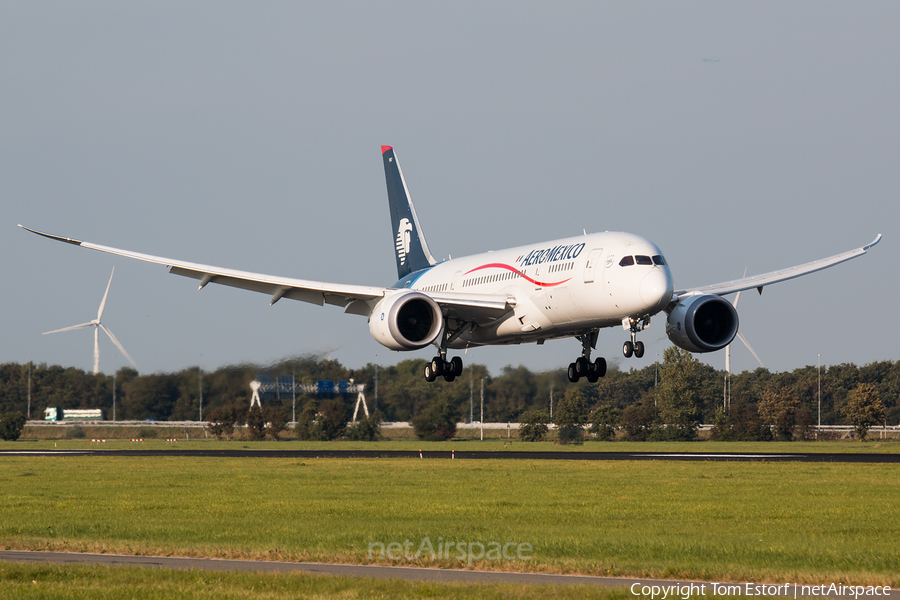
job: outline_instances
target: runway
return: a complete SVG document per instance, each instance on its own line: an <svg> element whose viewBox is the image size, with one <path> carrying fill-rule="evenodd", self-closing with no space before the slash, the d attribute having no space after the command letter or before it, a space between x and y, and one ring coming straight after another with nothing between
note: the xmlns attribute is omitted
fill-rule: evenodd
<svg viewBox="0 0 900 600"><path fill-rule="evenodd" d="M870 463L900 463L900 454L826 453L774 453L670 452L605 452L573 451L547 452L509 451L431 451L385 450L343 450L211 449L196 449L182 450L174 448L155 450L124 449L116 450L92 449L66 450L53 449L41 450L0 450L0 456L95 456L152 457L159 456L192 457L265 458L411 458L468 460L501 459L610 461L632 461L661 460L672 461L809 462Z"/></svg>
<svg viewBox="0 0 900 600"><path fill-rule="evenodd" d="M700 581L642 579L534 573L526 573L372 565L364 565L216 559L57 552L0 550L0 560L11 562L71 565L94 565L220 571L239 571L273 573L291 573L421 581L489 584L494 583L510 583L536 585L587 585L629 589L635 597L649 595L640 591L644 586L677 587L682 588L693 585L696 595L713 595L713 583ZM765 595L769 596L797 598L803 594L799 585L772 584ZM900 590L890 589L878 597L884 600L900 600ZM735 583L741 591L727 595L761 595L745 592L745 582ZM814 597L842 598L842 594L818 594Z"/></svg>

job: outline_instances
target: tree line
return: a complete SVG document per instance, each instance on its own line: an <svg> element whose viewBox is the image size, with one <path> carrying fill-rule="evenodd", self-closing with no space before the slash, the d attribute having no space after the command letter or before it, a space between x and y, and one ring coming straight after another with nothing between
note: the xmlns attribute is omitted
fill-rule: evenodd
<svg viewBox="0 0 900 600"><path fill-rule="evenodd" d="M536 373L522 366L508 366L492 377L484 365L469 365L465 375L453 382L426 383L422 375L426 360L412 358L384 368L371 363L360 369L349 369L336 360L314 355L294 357L266 366L249 364L231 365L207 373L193 367L174 373L141 374L126 366L113 376L89 373L70 367L8 363L0 366L0 414L27 411L29 378L31 389L31 419L42 419L45 407L69 409L100 408L112 419L114 387L116 420L199 421L201 402L205 421L215 409L233 406L249 406L251 395L249 383L259 375L294 375L296 382L352 379L365 385L368 405L386 421L413 421L429 413L479 421L483 385L485 422L518 422L530 411L547 411L546 422L554 422L575 404L577 419L586 423L594 412L606 413L607 427L628 428L633 439L660 434L660 422L670 431L675 424L716 423L724 436L748 437L764 423L771 430L819 423L820 397L822 425L852 424L847 411L864 394L878 399L882 408L879 424L900 424L900 361L881 361L862 366L844 364L825 367L808 366L777 374L762 368L730 376L730 410L724 410L725 372L701 363L688 353L671 346L660 363L626 371L612 367L598 383L569 384L564 369ZM332 398L340 401L349 415L357 398L335 394L329 398L299 393L296 398L265 400L264 405L292 416Z"/></svg>

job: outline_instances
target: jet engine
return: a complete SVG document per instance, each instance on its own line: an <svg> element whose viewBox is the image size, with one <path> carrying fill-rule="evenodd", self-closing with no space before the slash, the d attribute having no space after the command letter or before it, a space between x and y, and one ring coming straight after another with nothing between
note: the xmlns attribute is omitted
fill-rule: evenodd
<svg viewBox="0 0 900 600"><path fill-rule="evenodd" d="M392 294L381 300L375 307L369 318L370 333L379 343L392 350L403 351L420 349L434 342L443 329L443 316L440 308L434 300L423 293L412 291L403 291Z"/></svg>
<svg viewBox="0 0 900 600"><path fill-rule="evenodd" d="M666 332L671 342L683 349L693 352L710 352L724 348L732 341L738 332L739 322L737 312L730 302L717 295L697 295L682 299L669 313L666 328Z"/></svg>

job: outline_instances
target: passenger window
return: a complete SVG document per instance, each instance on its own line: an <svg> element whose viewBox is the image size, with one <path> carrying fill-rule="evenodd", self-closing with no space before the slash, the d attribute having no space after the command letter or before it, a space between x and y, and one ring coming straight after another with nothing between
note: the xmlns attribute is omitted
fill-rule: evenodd
<svg viewBox="0 0 900 600"><path fill-rule="evenodd" d="M640 255L636 255L635 258L638 265L651 265L653 264L651 258L648 256Z"/></svg>
<svg viewBox="0 0 900 600"><path fill-rule="evenodd" d="M663 266L667 264L661 255L654 255L652 258L654 264L659 266Z"/></svg>
<svg viewBox="0 0 900 600"><path fill-rule="evenodd" d="M634 258L631 256L625 256L620 260L619 265L624 267L626 266L630 266L634 265Z"/></svg>

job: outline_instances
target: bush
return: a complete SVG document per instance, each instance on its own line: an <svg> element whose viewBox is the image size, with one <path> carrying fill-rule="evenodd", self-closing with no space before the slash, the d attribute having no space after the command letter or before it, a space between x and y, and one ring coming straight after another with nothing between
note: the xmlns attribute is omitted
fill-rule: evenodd
<svg viewBox="0 0 900 600"><path fill-rule="evenodd" d="M587 420L585 391L583 387L571 386L566 391L565 395L559 403L556 411L555 418L560 442L564 444L581 442L585 433L583 427Z"/></svg>
<svg viewBox="0 0 900 600"><path fill-rule="evenodd" d="M877 386L870 383L860 383L849 395L848 402L842 407L841 412L854 427L858 439L865 441L869 427L885 422L885 409L881 401Z"/></svg>
<svg viewBox="0 0 900 600"><path fill-rule="evenodd" d="M235 426L239 423L244 421L245 415L243 408L236 405L229 406L221 406L214 409L209 413L208 417L210 425L209 429L212 434L218 438L233 436Z"/></svg>
<svg viewBox="0 0 900 600"><path fill-rule="evenodd" d="M359 441L375 441L381 438L380 430L380 426L382 419L380 413L376 411L367 417L350 426L347 431L347 436L350 440Z"/></svg>
<svg viewBox="0 0 900 600"><path fill-rule="evenodd" d="M617 428L621 422L621 414L619 410L610 406L600 406L593 411L588 417L588 421L591 425L590 430L592 433L596 434L599 441L609 441L615 438Z"/></svg>
<svg viewBox="0 0 900 600"><path fill-rule="evenodd" d="M265 420L265 436L278 441L280 433L286 428L288 420L288 416L286 411L277 409L271 407L267 407L264 412Z"/></svg>
<svg viewBox="0 0 900 600"><path fill-rule="evenodd" d="M647 441L656 429L658 424L658 412L650 397L646 396L640 403L628 406L623 412L622 417L622 422L627 441Z"/></svg>
<svg viewBox="0 0 900 600"><path fill-rule="evenodd" d="M150 438L154 438L158 437L158 432L157 428L149 426L141 426L138 431L138 437L142 439Z"/></svg>
<svg viewBox="0 0 900 600"><path fill-rule="evenodd" d="M264 439L266 434L265 429L265 425L266 421L262 409L258 406L251 406L247 418L247 429L246 436L252 441L260 441Z"/></svg>
<svg viewBox="0 0 900 600"><path fill-rule="evenodd" d="M519 437L522 441L535 442L543 440L549 430L548 424L551 420L547 411L541 410L531 410L523 413L520 417Z"/></svg>
<svg viewBox="0 0 900 600"><path fill-rule="evenodd" d="M762 422L757 411L751 406L743 402L735 401L727 414L721 406L717 409L713 428L710 434L710 439L717 441L772 441L771 429Z"/></svg>
<svg viewBox="0 0 900 600"><path fill-rule="evenodd" d="M320 403L317 420L321 429L323 439L328 440L334 440L344 435L348 419L347 416L347 408L343 400L339 398L334 398Z"/></svg>
<svg viewBox="0 0 900 600"><path fill-rule="evenodd" d="M86 437L86 433L83 428L79 425L67 426L65 432L65 439L78 439Z"/></svg>
<svg viewBox="0 0 900 600"><path fill-rule="evenodd" d="M411 422L417 437L424 441L438 441L451 440L455 434L458 421L461 416L459 409L449 399L442 399L433 403L424 411L413 418Z"/></svg>
<svg viewBox="0 0 900 600"><path fill-rule="evenodd" d="M330 441L342 436L346 433L347 413L347 407L341 399L335 398L317 404L314 399L307 402L297 420L294 430L298 438L303 441Z"/></svg>
<svg viewBox="0 0 900 600"><path fill-rule="evenodd" d="M0 438L6 441L15 441L20 437L26 421L24 414L14 411L5 413L0 418Z"/></svg>

